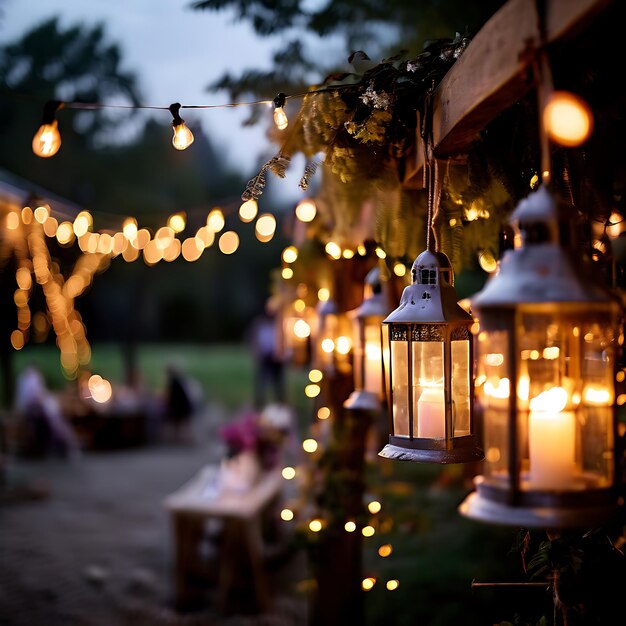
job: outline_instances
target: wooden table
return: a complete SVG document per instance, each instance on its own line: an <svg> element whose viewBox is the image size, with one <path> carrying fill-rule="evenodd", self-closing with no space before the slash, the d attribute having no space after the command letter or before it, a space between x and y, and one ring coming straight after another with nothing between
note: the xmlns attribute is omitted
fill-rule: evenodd
<svg viewBox="0 0 626 626"><path fill-rule="evenodd" d="M230 603L229 594L238 575L244 575L242 556L246 557L249 565L257 608L261 611L266 611L272 606L267 578L263 565L263 545L262 524L263 516L280 495L283 479L279 468L261 473L257 481L245 491L216 491L215 480L220 466L206 465L194 477L165 499L164 506L170 515L175 545L175 600L178 609L197 608L201 594L207 587L193 582L194 572L199 572L199 545L204 533L205 521L211 518L221 519L224 523L217 577L218 605L221 610L228 610Z"/></svg>

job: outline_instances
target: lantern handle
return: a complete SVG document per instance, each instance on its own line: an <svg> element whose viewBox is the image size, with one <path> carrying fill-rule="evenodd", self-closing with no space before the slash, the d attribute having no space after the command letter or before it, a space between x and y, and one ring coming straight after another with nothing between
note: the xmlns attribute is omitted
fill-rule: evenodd
<svg viewBox="0 0 626 626"><path fill-rule="evenodd" d="M433 226L438 210L440 193L438 161L434 156L434 146L432 130L432 98L434 94L434 81L433 81L425 96L424 103L424 111L421 129L422 144L424 152L423 186L427 191L427 213L426 236L426 249L431 252L433 251L433 245L431 241L434 241L434 247L436 251L438 248L437 238Z"/></svg>
<svg viewBox="0 0 626 626"><path fill-rule="evenodd" d="M550 143L543 119L543 113L550 95L554 90L553 77L547 50L546 23L546 14L547 8L545 0L536 0L535 4L537 16L537 32L538 44L534 52L532 66L536 89L539 131L541 178L543 184L547 186L551 183L551 166Z"/></svg>

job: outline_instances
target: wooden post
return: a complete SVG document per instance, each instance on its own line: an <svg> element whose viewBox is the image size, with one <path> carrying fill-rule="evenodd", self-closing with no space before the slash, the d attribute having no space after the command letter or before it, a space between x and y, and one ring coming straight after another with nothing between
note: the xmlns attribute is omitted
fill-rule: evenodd
<svg viewBox="0 0 626 626"><path fill-rule="evenodd" d="M327 401L333 417L332 429L322 466L324 472L320 492L320 503L325 515L326 526L312 552L312 565L316 582L316 591L311 606L311 626L341 626L348 624L359 626L365 619L363 592L361 588L362 574L362 535L359 529L351 533L344 529L347 519L357 519L362 513L365 484L364 477L366 442L371 416L342 408L343 404L354 389L352 372L336 371L323 379ZM362 257L341 259L333 263L334 293L339 311L344 313L358 307L362 301L364 278L373 264Z"/></svg>

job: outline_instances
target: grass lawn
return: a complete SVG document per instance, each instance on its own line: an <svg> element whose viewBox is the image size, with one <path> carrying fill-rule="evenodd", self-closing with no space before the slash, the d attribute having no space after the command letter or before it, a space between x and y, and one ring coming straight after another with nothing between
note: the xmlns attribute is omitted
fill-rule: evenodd
<svg viewBox="0 0 626 626"><path fill-rule="evenodd" d="M188 344L144 344L137 348L137 362L142 384L148 389L158 394L164 390L167 365L175 365L185 373L200 383L207 401L222 404L228 409L234 411L252 404L254 364L247 346L243 344L223 344L210 345ZM51 345L28 345L14 355L14 371L17 375L29 363L35 363L43 373L50 388L60 390L68 384L61 370L58 348ZM93 344L90 371L101 375L113 384L123 384L125 379L124 361L121 345L111 344ZM303 390L307 380L307 371L289 366L286 373L288 399L300 416L307 416L311 410L311 401L304 396Z"/></svg>

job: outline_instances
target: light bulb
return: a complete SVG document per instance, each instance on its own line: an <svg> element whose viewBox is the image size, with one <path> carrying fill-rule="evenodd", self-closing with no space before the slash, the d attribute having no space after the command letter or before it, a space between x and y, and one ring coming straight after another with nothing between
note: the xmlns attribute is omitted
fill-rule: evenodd
<svg viewBox="0 0 626 626"><path fill-rule="evenodd" d="M567 147L576 147L585 142L590 136L593 130L593 115L589 106L583 99L572 93L564 91L555 91L549 98L543 112L543 122L547 133L554 142Z"/></svg>
<svg viewBox="0 0 626 626"><path fill-rule="evenodd" d="M284 107L286 97L284 93L280 92L273 101L274 109L274 121L276 125L279 130L284 130L288 125L288 119L283 107Z"/></svg>
<svg viewBox="0 0 626 626"><path fill-rule="evenodd" d="M58 101L49 101L45 104L42 119L42 123L32 140L32 147L34 154L40 157L45 158L51 157L57 153L62 143L57 121L55 118L55 114L58 109L62 107L63 103Z"/></svg>
<svg viewBox="0 0 626 626"><path fill-rule="evenodd" d="M175 103L170 105L169 109L172 114L173 118L172 124L174 132L172 142L173 146L178 150L183 150L189 147L194 142L194 136L190 129L185 125L184 120L180 117L179 112L181 106L179 103Z"/></svg>

